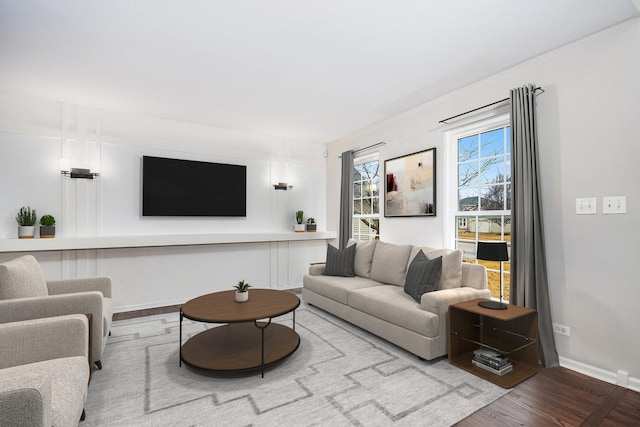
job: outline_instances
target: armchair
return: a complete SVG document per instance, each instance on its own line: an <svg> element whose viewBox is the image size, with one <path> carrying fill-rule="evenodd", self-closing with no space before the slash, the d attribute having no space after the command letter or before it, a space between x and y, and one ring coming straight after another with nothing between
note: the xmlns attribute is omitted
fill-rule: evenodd
<svg viewBox="0 0 640 427"><path fill-rule="evenodd" d="M0 324L19 321L72 314L91 314L91 349L92 361L100 370L102 367L101 360L111 326L113 311L111 287L111 278L105 277L45 281L42 271L36 259L29 254L10 261L0 264Z"/></svg>
<svg viewBox="0 0 640 427"><path fill-rule="evenodd" d="M88 359L88 342L89 332L88 321L85 315L72 315L0 324L0 416L0 425L4 426L23 427L75 426L86 416L83 409L87 396L88 383L90 376L90 363Z"/></svg>

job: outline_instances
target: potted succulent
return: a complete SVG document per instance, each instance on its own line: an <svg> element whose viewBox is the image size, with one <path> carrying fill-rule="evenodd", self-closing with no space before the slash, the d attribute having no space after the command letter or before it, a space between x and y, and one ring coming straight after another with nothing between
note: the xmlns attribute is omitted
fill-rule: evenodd
<svg viewBox="0 0 640 427"><path fill-rule="evenodd" d="M22 207L16 217L16 219L19 225L18 230L18 237L21 239L27 239L34 238L35 232L35 225L37 217L36 214L36 210L31 210L30 207Z"/></svg>
<svg viewBox="0 0 640 427"><path fill-rule="evenodd" d="M317 225L315 220L313 217L309 217L307 220L306 227L306 231L309 232L316 232L317 228Z"/></svg>
<svg viewBox="0 0 640 427"><path fill-rule="evenodd" d="M55 218L51 215L43 215L40 219L40 238L55 238Z"/></svg>
<svg viewBox="0 0 640 427"><path fill-rule="evenodd" d="M304 232L305 230L305 225L303 221L303 212L302 210L298 210L295 215L296 215L296 222L295 229L294 227L295 232Z"/></svg>
<svg viewBox="0 0 640 427"><path fill-rule="evenodd" d="M236 289L235 298L236 302L244 302L248 301L248 295L249 297L248 289L252 286L248 283L243 280L238 282L239 283L233 287Z"/></svg>

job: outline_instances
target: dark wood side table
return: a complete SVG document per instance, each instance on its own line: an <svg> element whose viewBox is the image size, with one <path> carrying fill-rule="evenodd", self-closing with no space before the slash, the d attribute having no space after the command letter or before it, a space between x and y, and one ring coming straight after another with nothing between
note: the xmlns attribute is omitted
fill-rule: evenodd
<svg viewBox="0 0 640 427"><path fill-rule="evenodd" d="M264 367L288 357L298 349L301 337L295 332L295 310L300 304L299 297L289 292L278 290L253 288L249 292L249 301L241 303L235 302L235 290L212 293L195 298L182 305L180 312L180 365L184 362L196 368L215 371L236 371L260 368L264 378ZM182 344L182 322L185 317L194 321L225 324L207 330L192 337ZM272 322L273 318L289 313L293 311L293 328Z"/></svg>
<svg viewBox="0 0 640 427"><path fill-rule="evenodd" d="M494 310L480 307L477 303L486 299L476 299L449 306L448 315L449 347L449 362L454 365L505 388L510 388L536 374L538 370L538 335L537 310L511 305L505 310ZM486 348L507 357L513 366L513 371L501 375L495 374L472 364L474 355L473 351L480 348Z"/></svg>

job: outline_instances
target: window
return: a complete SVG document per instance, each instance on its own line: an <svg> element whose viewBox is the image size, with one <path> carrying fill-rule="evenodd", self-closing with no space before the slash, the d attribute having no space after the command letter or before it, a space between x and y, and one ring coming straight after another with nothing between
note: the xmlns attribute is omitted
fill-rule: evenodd
<svg viewBox="0 0 640 427"><path fill-rule="evenodd" d="M452 234L455 247L462 250L464 261L484 265L488 271L489 288L493 297L498 298L502 292L503 298L509 299L510 262L504 262L503 289L500 288L500 262L476 260L477 241L506 241L510 254L511 211L511 173L510 128L507 115L499 120L489 120L448 134L448 144L452 145L453 160L451 164L454 171L452 174L455 203L450 220L453 227Z"/></svg>
<svg viewBox="0 0 640 427"><path fill-rule="evenodd" d="M376 240L379 238L380 226L379 220L380 204L379 198L380 189L379 166L378 154L359 157L354 159L353 196L353 224L352 237L357 240Z"/></svg>

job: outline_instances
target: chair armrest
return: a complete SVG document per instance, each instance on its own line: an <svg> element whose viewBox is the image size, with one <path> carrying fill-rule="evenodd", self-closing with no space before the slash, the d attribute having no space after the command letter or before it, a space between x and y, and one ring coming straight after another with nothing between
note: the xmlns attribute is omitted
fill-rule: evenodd
<svg viewBox="0 0 640 427"><path fill-rule="evenodd" d="M38 372L16 372L12 369L2 369L0 373L0 425L46 427L51 426L51 378Z"/></svg>
<svg viewBox="0 0 640 427"><path fill-rule="evenodd" d="M47 281L47 284L49 295L53 295L73 293L81 292L96 291L100 291L105 298L112 298L112 285L110 277L92 277L90 278L82 278L61 280Z"/></svg>
<svg viewBox="0 0 640 427"><path fill-rule="evenodd" d="M487 278L487 274L485 266L477 264L472 264L464 262L462 264L462 287L470 287L481 290L488 288Z"/></svg>
<svg viewBox="0 0 640 427"><path fill-rule="evenodd" d="M103 300L102 292L97 291L57 295L53 295L41 297L20 298L5 300L0 300L0 323L12 322L73 314L92 314L91 324L93 348L97 348L98 344L102 343L102 338L104 334L103 327L104 323Z"/></svg>
<svg viewBox="0 0 640 427"><path fill-rule="evenodd" d="M314 263L310 264L309 271L309 275L314 276L322 275L323 274L325 269L326 263L322 262L323 263Z"/></svg>
<svg viewBox="0 0 640 427"><path fill-rule="evenodd" d="M64 357L83 356L88 359L89 337L89 326L87 316L80 314L69 315L6 323L0 324L0 369Z"/></svg>
<svg viewBox="0 0 640 427"><path fill-rule="evenodd" d="M429 312L439 315L447 315L449 305L477 298L490 298L490 293L488 289L481 290L468 287L461 287L459 288L455 288L430 292L422 295L421 300L421 308Z"/></svg>

